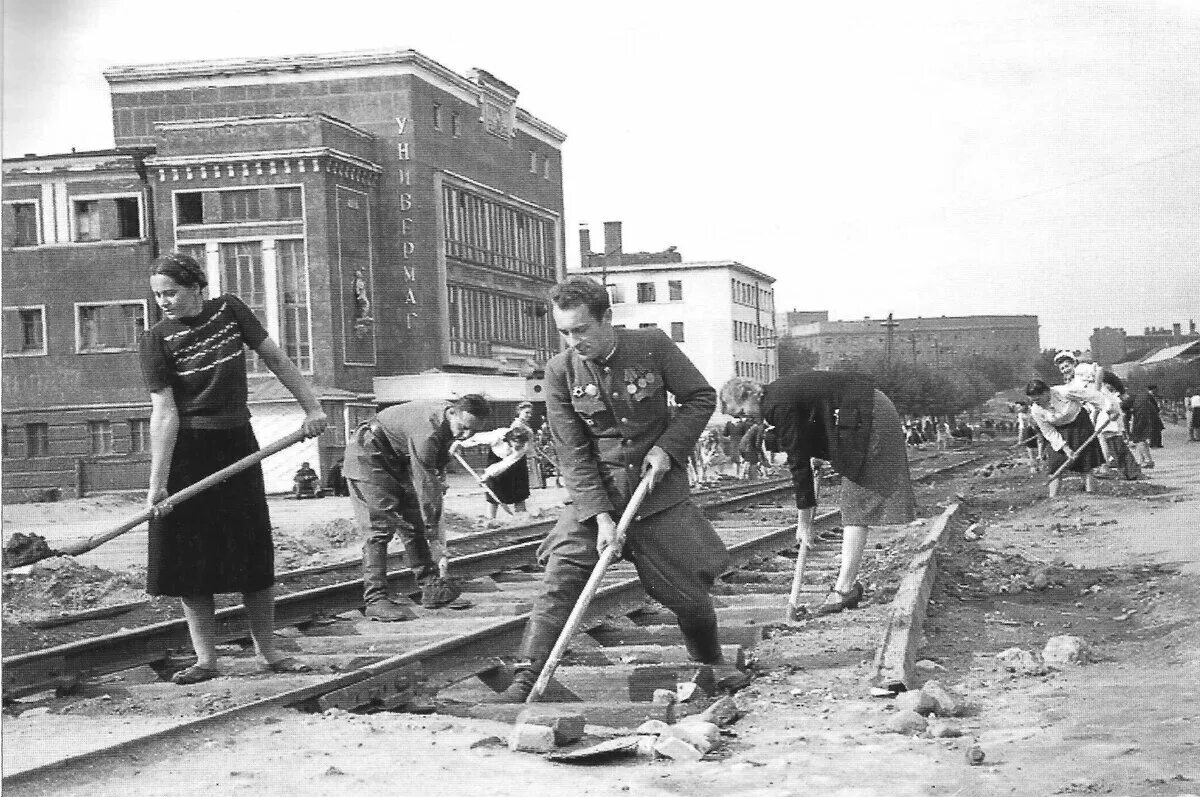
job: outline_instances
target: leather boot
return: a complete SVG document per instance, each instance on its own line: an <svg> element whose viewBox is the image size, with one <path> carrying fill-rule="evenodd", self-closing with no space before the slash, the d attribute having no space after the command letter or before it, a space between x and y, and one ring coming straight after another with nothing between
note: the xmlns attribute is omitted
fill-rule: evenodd
<svg viewBox="0 0 1200 797"><path fill-rule="evenodd" d="M541 670L535 670L530 667L520 667L516 671L510 685L503 691L485 698L482 702L496 704L507 704L524 703L528 697L539 676Z"/></svg>
<svg viewBox="0 0 1200 797"><path fill-rule="evenodd" d="M690 658L694 661L711 666L716 688L728 692L735 692L748 686L753 681L753 675L724 660L719 637L717 621L695 623L678 620Z"/></svg>
<svg viewBox="0 0 1200 797"><path fill-rule="evenodd" d="M367 542L363 547L364 615L369 619L384 622L395 622L415 619L417 615L408 607L412 604L405 599L397 603L390 597L387 582L387 544L382 542Z"/></svg>

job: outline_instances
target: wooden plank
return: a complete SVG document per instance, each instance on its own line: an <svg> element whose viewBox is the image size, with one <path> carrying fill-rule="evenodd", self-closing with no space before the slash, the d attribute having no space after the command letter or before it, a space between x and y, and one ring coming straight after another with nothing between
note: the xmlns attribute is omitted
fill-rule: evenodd
<svg viewBox="0 0 1200 797"><path fill-rule="evenodd" d="M601 628L590 631L588 635L605 645L683 645L683 636L677 625L673 624L653 625L616 628ZM718 632L722 644L735 644L748 649L763 641L763 627L759 625L751 626L732 625L727 627L722 626Z"/></svg>
<svg viewBox="0 0 1200 797"><path fill-rule="evenodd" d="M608 646L570 652L564 658L564 664L585 665L623 664L627 665L664 664L685 664L691 661L685 645L625 645L623 646ZM722 655L726 661L743 668L745 664L744 649L738 644L722 644Z"/></svg>
<svg viewBox="0 0 1200 797"><path fill-rule="evenodd" d="M323 711L334 707L346 710L353 710L376 705L395 705L398 697L423 691L434 691L445 686L471 677L482 672L503 668L503 662L492 657L473 656L454 659L438 658L436 667L430 662L420 662L393 669L316 698L316 706Z"/></svg>
<svg viewBox="0 0 1200 797"><path fill-rule="evenodd" d="M675 706L649 703L611 702L596 702L587 701L562 703L550 702L540 702L535 705L540 709L578 713L583 715L587 724L611 728L633 729L648 720L655 719L671 724L676 720ZM439 701L436 706L439 713L459 717L489 720L511 725L522 711L530 707L526 704L486 704L450 701Z"/></svg>

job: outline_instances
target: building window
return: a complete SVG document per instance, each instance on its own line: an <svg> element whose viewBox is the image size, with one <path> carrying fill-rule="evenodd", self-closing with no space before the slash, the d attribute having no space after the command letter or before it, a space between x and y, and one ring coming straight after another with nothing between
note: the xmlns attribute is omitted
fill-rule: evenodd
<svg viewBox="0 0 1200 797"><path fill-rule="evenodd" d="M452 136L456 138L460 136L460 118L458 113L451 113L451 130Z"/></svg>
<svg viewBox="0 0 1200 797"><path fill-rule="evenodd" d="M534 151L529 151L530 160L530 164L529 169L530 173L534 174L538 174L538 154Z"/></svg>
<svg viewBox="0 0 1200 797"><path fill-rule="evenodd" d="M683 322L671 322L671 339L675 342L685 342L684 331L684 326Z"/></svg>
<svg viewBox="0 0 1200 797"><path fill-rule="evenodd" d="M176 210L177 225L204 224L203 197L202 192L178 192L174 194Z"/></svg>
<svg viewBox="0 0 1200 797"><path fill-rule="evenodd" d="M553 220L537 216L454 186L444 185L443 190L443 230L447 256L458 260L550 281L556 280L557 226Z"/></svg>
<svg viewBox="0 0 1200 797"><path fill-rule="evenodd" d="M248 190L220 191L221 201L222 222L231 222L252 221L261 219L261 213L259 191L255 189Z"/></svg>
<svg viewBox="0 0 1200 797"><path fill-rule="evenodd" d="M275 188L275 194L277 205L277 219L303 219L302 191L300 187Z"/></svg>
<svg viewBox="0 0 1200 797"><path fill-rule="evenodd" d="M26 458L32 458L49 456L50 451L49 444L49 428L47 423L32 423L25 426L26 438Z"/></svg>
<svg viewBox="0 0 1200 797"><path fill-rule="evenodd" d="M149 419L141 418L139 419L129 419L128 423L130 436L130 453L144 453L150 451L150 432Z"/></svg>
<svg viewBox="0 0 1200 797"><path fill-rule="evenodd" d="M622 286L611 284L605 285L609 295L610 304L624 303L624 292Z"/></svg>
<svg viewBox="0 0 1200 797"><path fill-rule="evenodd" d="M678 280L669 280L668 283L670 301L682 301L682 281Z"/></svg>
<svg viewBox="0 0 1200 797"><path fill-rule="evenodd" d="M265 276L262 259L262 242L246 242L222 243L219 246L221 270L220 285L221 291L237 295L262 320L267 317L266 308ZM249 355L247 362L248 371L256 373L266 373L266 368L255 355Z"/></svg>
<svg viewBox="0 0 1200 797"><path fill-rule="evenodd" d="M657 328L657 323L653 322L643 322L638 325L641 329L653 328Z"/></svg>
<svg viewBox="0 0 1200 797"><path fill-rule="evenodd" d="M542 170L544 179L549 180L551 177L551 159L547 157L543 161Z"/></svg>
<svg viewBox="0 0 1200 797"><path fill-rule="evenodd" d="M303 239L276 241L276 262L280 295L279 341L283 350L302 372L312 372L312 350L309 332L310 307L308 289L308 276Z"/></svg>
<svg viewBox="0 0 1200 797"><path fill-rule="evenodd" d="M120 198L115 199L117 229L115 238L120 239L138 239L142 238L140 211L140 204L138 199L134 197Z"/></svg>
<svg viewBox="0 0 1200 797"><path fill-rule="evenodd" d="M652 303L656 301L655 296L655 284L652 282L642 282L637 284L637 299L638 303Z"/></svg>
<svg viewBox="0 0 1200 797"><path fill-rule="evenodd" d="M113 435L111 422L106 420L89 421L87 425L90 442L90 454L95 455L111 455L113 451Z"/></svg>
<svg viewBox="0 0 1200 797"><path fill-rule="evenodd" d="M100 240L99 219L99 202L95 200L78 200L73 203L74 215L74 242L88 242Z"/></svg>
<svg viewBox="0 0 1200 797"><path fill-rule="evenodd" d="M450 351L452 355L482 358L491 358L493 343L530 349L534 352L533 359L543 363L559 351L558 335L546 313L544 303L531 297L511 296L477 288L448 284Z"/></svg>
<svg viewBox="0 0 1200 797"><path fill-rule="evenodd" d="M435 130L442 130L442 109L440 104L434 103L432 107L432 125Z"/></svg>
<svg viewBox="0 0 1200 797"><path fill-rule="evenodd" d="M4 220L5 236L4 245L8 247L28 247L40 245L38 217L38 205L34 201L5 203L4 207L6 211Z"/></svg>
<svg viewBox="0 0 1200 797"><path fill-rule="evenodd" d="M146 328L145 319L145 302L135 302L76 305L76 336L78 353L100 353L136 351L139 334Z"/></svg>
<svg viewBox="0 0 1200 797"><path fill-rule="evenodd" d="M43 306L36 307L4 307L3 312L3 356L38 356L47 354L46 340L45 311Z"/></svg>

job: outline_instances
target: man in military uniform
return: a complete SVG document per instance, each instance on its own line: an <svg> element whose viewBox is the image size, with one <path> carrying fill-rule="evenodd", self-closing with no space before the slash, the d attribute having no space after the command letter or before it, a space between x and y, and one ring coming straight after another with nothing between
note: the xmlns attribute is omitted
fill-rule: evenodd
<svg viewBox="0 0 1200 797"><path fill-rule="evenodd" d="M416 616L405 598L392 599L387 588L387 547L396 532L400 531L407 562L422 587L422 605L433 609L457 600L461 591L445 578L446 542L440 527L445 488L444 473L452 442L470 437L490 414L490 404L479 395L469 394L454 400L418 400L386 408L356 430L348 441L343 469L359 531L366 539L363 549L364 614L371 619L388 622L412 619Z"/></svg>
<svg viewBox="0 0 1200 797"><path fill-rule="evenodd" d="M505 702L525 701L602 552L613 544L635 565L648 593L676 614L692 659L709 665L724 665L710 587L727 563L728 551L710 524L690 500L686 461L715 408L717 394L691 362L658 328L631 330L614 328L606 289L590 278L577 276L560 283L550 293L554 321L569 348L548 361L545 375L547 418L571 502L539 549L538 559L546 567L545 580L526 627L519 665L512 684L495 699ZM617 536L617 522L644 473L650 473L654 487L638 510L625 540ZM749 677L727 666L718 673L730 687L744 686ZM678 407L673 416L668 412L667 393L674 395Z"/></svg>

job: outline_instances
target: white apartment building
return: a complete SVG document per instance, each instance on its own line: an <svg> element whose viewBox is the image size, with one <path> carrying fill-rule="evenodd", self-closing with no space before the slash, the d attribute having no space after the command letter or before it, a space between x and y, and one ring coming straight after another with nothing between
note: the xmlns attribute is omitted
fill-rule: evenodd
<svg viewBox="0 0 1200 797"><path fill-rule="evenodd" d="M693 262L618 263L583 268L581 272L607 284L612 302L614 325L630 328L655 326L662 329L679 345L714 387L718 388L733 375L748 376L768 383L776 378L774 278L733 260Z"/></svg>

